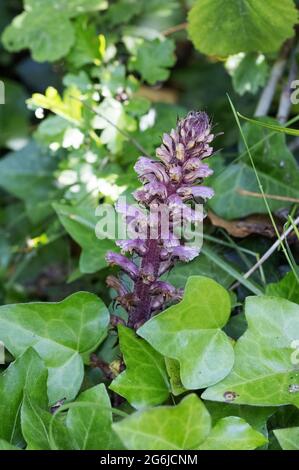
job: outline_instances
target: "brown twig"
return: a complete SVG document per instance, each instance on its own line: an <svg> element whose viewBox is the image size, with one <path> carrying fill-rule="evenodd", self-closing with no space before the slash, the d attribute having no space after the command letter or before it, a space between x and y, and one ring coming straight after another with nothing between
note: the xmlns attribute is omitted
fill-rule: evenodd
<svg viewBox="0 0 299 470"><path fill-rule="evenodd" d="M269 199L294 203L299 203L299 199L297 198L296 198L285 196L274 195L265 193L264 196ZM237 191L240 195L245 196L247 196L259 198L263 198L263 196L262 194L257 192L253 192L239 188Z"/></svg>
<svg viewBox="0 0 299 470"><path fill-rule="evenodd" d="M186 22L179 24L175 26L169 28L161 33L162 35L167 36L168 36L175 33L186 29L188 24L189 23Z"/></svg>

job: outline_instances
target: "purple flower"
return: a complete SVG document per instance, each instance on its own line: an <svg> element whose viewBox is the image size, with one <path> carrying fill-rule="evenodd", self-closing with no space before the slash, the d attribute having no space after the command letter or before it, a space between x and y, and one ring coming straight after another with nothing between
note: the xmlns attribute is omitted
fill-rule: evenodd
<svg viewBox="0 0 299 470"><path fill-rule="evenodd" d="M124 271L135 281L138 277L139 271L137 265L124 256L120 254L112 252L108 252L106 255L106 259L107 263L111 266L118 266Z"/></svg>
<svg viewBox="0 0 299 470"><path fill-rule="evenodd" d="M197 211L187 202L210 199L215 193L211 188L201 185L202 181L213 173L209 166L202 161L212 155L213 149L210 145L214 138L211 129L211 124L206 112L190 112L187 117L178 121L176 129L172 129L170 133L163 135L162 143L156 152L157 160L146 157L140 157L134 167L143 186L132 194L138 203L138 207L129 206L121 202L116 205L116 210L123 215L129 227L133 226L134 239L117 241L117 245L121 247L123 253L127 253L140 259L134 262L122 254L108 253L106 258L109 264L119 266L133 281L133 287L130 292L122 285L122 281L114 276L109 276L107 282L110 287L116 290L118 302L128 311L128 326L136 329L153 315L161 310L170 302L178 301L182 296L182 291L159 279L164 274L178 261L187 262L195 258L199 253L199 247L190 246L177 235L176 229L189 223L195 224L203 220L203 211ZM166 231L164 224L166 216L168 224Z"/></svg>

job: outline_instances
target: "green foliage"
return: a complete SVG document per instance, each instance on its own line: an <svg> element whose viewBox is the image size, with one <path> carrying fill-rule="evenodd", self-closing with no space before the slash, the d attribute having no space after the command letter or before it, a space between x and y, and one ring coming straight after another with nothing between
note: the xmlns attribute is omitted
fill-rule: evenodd
<svg viewBox="0 0 299 470"><path fill-rule="evenodd" d="M285 429L275 430L274 433L280 445L283 450L299 450L299 428L287 428Z"/></svg>
<svg viewBox="0 0 299 470"><path fill-rule="evenodd" d="M23 392L31 393L30 394L37 404L42 403L47 399L47 395L43 396L42 384L47 377L47 370L37 354L33 349L29 348L7 369L6 373L1 375L0 384L0 392L1 400L0 411L1 417L0 434L1 438L12 444L21 444L22 440L20 416L20 412L23 399Z"/></svg>
<svg viewBox="0 0 299 470"><path fill-rule="evenodd" d="M244 420L234 417L221 419L211 430L211 418L206 408L194 393L182 400L179 405L172 407L160 407L139 412L114 425L114 428L128 449L135 450L182 450L186 449L211 450L248 450L258 448L267 441L261 434L251 428Z"/></svg>
<svg viewBox="0 0 299 470"><path fill-rule="evenodd" d="M157 40L143 42L137 45L135 54L133 55L129 64L129 69L134 70L139 72L144 80L151 84L155 84L158 81L163 81L167 79L169 75L167 68L173 66L175 62L174 50L175 46L173 41L167 39L163 41ZM134 47L133 51L135 51Z"/></svg>
<svg viewBox="0 0 299 470"><path fill-rule="evenodd" d="M133 331L125 327L120 325L118 329L119 334L120 346L126 366L126 370L116 377L109 388L127 399L130 404L136 408L157 405L162 403L169 397L169 384L164 360L163 356L154 350L148 343L137 337Z"/></svg>
<svg viewBox="0 0 299 470"><path fill-rule="evenodd" d="M297 340L299 323L299 306L282 298L262 297L248 297L246 301L245 312L248 325L248 330L238 341L235 347L235 362L232 372L221 382L205 391L201 397L209 400L261 406L292 404L299 405L297 389L299 374L297 361L291 359L295 356L292 346L293 342Z"/></svg>
<svg viewBox="0 0 299 470"><path fill-rule="evenodd" d="M292 302L299 304L299 286L296 278L293 272L288 272L279 282L275 283L268 284L266 288L266 295L284 298Z"/></svg>
<svg viewBox="0 0 299 470"><path fill-rule="evenodd" d="M271 210L280 227L298 218L299 183L297 138L298 104L286 111L286 127L274 119L290 85L298 44L287 39L293 37L298 15L293 0L199 0L183 2L176 0L26 0L0 3L1 54L0 115L0 340L5 346L5 362L0 369L0 450L234 450L273 449L298 450L299 430L299 286L295 273L298 266L298 228L284 241L293 269L290 273L279 248L250 277L243 276L276 240L268 240L265 200L243 192L261 193L258 175ZM183 301L171 303L166 298L160 312L135 332L121 323L127 318L116 293L107 288L106 279L109 271L105 258L107 251L117 249L113 240L104 238L96 208L111 207L122 194L131 202L133 191L140 185L133 168L140 154L154 159L163 134L175 127L177 118L199 109L206 110L213 121L215 151L222 150L208 161L214 172L207 183L216 191L207 208L221 217L217 223L204 219L202 253L190 263L177 263L162 278L184 291ZM279 68L282 73L271 100L267 101L268 116L252 119L259 104L265 104L265 86ZM229 105L228 94L245 123L242 129L256 168L256 174ZM231 229L244 227L251 235L239 239ZM130 288L130 279L121 273L125 287Z"/></svg>
<svg viewBox="0 0 299 470"><path fill-rule="evenodd" d="M180 364L180 372L182 384L188 389L204 388L217 382L227 375L232 368L234 357L232 347L228 338L221 329L226 323L230 314L230 298L226 291L214 281L207 278L194 276L189 278L186 286L184 298L181 302L153 318L137 331L144 338L158 351L166 356L177 360Z"/></svg>
<svg viewBox="0 0 299 470"><path fill-rule="evenodd" d="M272 133L267 129L256 126L250 123L244 127L244 133L259 175L265 194L297 198L299 197L298 187L299 181L298 164L289 150L286 144L285 136L279 133ZM232 164L225 168L213 181L216 196L210 201L210 207L219 215L228 219L232 219L242 217L252 213L266 213L267 209L263 200L255 197L241 195L240 191L260 192L256 178L244 145L240 143L240 155L242 158L238 163ZM272 211L278 210L281 206L281 202L270 198L267 200ZM267 119L266 123L275 121Z"/></svg>
<svg viewBox="0 0 299 470"><path fill-rule="evenodd" d="M241 52L259 51L264 52L269 52L277 50L283 41L295 35L293 29L298 17L293 0L287 0L281 3L274 0L268 0L267 4L258 0L197 0L189 15L189 32L191 39L198 50L209 55L225 56Z"/></svg>
<svg viewBox="0 0 299 470"><path fill-rule="evenodd" d="M13 150L17 150L19 146L22 146L23 140L27 137L29 129L29 121L28 123L29 114L24 102L27 96L24 88L14 81L9 80L5 80L5 106L0 106L0 125L1 129L0 144L1 147L7 147Z"/></svg>
<svg viewBox="0 0 299 470"><path fill-rule="evenodd" d="M121 449L122 446L112 429L112 412L109 397L104 385L100 384L81 393L75 402L75 406L71 407L67 415L66 424L68 431L75 443L75 448L79 450L96 450L101 449L106 450Z"/></svg>
<svg viewBox="0 0 299 470"><path fill-rule="evenodd" d="M260 87L264 86L268 75L268 65L265 57L263 54L249 53L247 54L241 53L229 57L226 63L226 67L232 77L232 81L234 89L239 95L243 95L247 92L252 94L256 94Z"/></svg>
<svg viewBox="0 0 299 470"><path fill-rule="evenodd" d="M11 51L17 51L27 48L31 49L33 58L37 61L41 62L46 61L55 61L63 57L69 52L75 41L75 32L74 27L70 19L85 12L106 8L107 4L105 0L82 0L60 1L56 0L49 2L46 0L24 0L24 5L25 11L16 17L14 19L11 25L5 29L2 39L4 44L7 49Z"/></svg>
<svg viewBox="0 0 299 470"><path fill-rule="evenodd" d="M113 249L114 245L112 240L105 239L101 240L96 237L95 230L97 219L95 212L90 205L86 209L86 205L80 206L69 206L55 203L53 207L58 215L59 219L66 230L77 243L81 246L82 250L79 263L79 268L82 273L92 273L97 271L106 266L105 255L109 249Z"/></svg>
<svg viewBox="0 0 299 470"><path fill-rule="evenodd" d="M0 186L7 191L17 197L23 200L29 217L36 223L44 219L48 214L52 212L51 204L51 200L58 196L58 192L54 185L53 174L57 166L57 160L47 152L43 151L33 142L23 149L10 153L0 161Z"/></svg>
<svg viewBox="0 0 299 470"><path fill-rule="evenodd" d="M103 303L93 294L81 292L73 295L59 303L39 303L8 305L0 307L0 338L6 346L10 353L17 357L21 356L29 347L33 347L45 362L49 372L48 385L49 402L54 403L64 397L71 399L75 397L81 385L83 378L83 358L99 346L107 334L107 327L109 319L107 310ZM13 339L18 336L17 342Z"/></svg>

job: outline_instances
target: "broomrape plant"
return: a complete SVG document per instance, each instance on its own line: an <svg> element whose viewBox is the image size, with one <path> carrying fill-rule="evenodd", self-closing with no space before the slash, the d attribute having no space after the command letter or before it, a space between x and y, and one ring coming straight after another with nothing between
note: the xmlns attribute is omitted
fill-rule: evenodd
<svg viewBox="0 0 299 470"><path fill-rule="evenodd" d="M143 186L134 193L135 200L150 213L149 218L143 211L122 203L116 204L116 210L124 215L128 224L135 224L136 230L134 239L117 241L117 245L121 248L122 254L107 252L106 260L111 266L116 265L131 278L134 284L133 290L129 291L120 276L108 276L107 285L117 291L117 301L128 311L128 326L136 329L167 304L182 298L182 290L174 288L170 283L160 280L161 276L171 269L177 260L187 262L198 256L201 246L188 246L183 238L178 235L176 229L194 223L196 227L203 220L203 213L191 207L194 202L209 199L214 195L214 190L201 184L206 177L214 173L204 161L212 155L213 149L210 145L214 138L209 118L205 112L190 112L187 117L178 121L176 129L172 129L170 134L164 134L162 144L156 151L157 160L144 157L140 157L134 167ZM165 214L169 223L165 231ZM130 253L130 259L126 257L124 253ZM137 263L134 257L138 254Z"/></svg>

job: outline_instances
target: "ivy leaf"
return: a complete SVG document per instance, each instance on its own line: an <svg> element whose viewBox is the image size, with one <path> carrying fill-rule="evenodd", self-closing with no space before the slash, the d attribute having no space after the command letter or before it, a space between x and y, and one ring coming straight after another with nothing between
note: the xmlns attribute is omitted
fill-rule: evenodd
<svg viewBox="0 0 299 470"><path fill-rule="evenodd" d="M294 273L291 271L285 275L279 282L275 283L268 284L266 287L266 295L270 296L281 297L286 299L292 302L299 304L299 285Z"/></svg>
<svg viewBox="0 0 299 470"><path fill-rule="evenodd" d="M97 219L90 206L71 206L55 203L53 206L58 216L60 221L66 230L70 235L82 248L82 252L80 257L79 268L82 273L94 273L107 266L107 262L105 260L105 256L108 250L116 248L113 240L105 239L101 240L96 237L95 230Z"/></svg>
<svg viewBox="0 0 299 470"><path fill-rule="evenodd" d="M127 399L131 405L136 408L140 408L157 405L162 403L169 397L169 386L164 358L145 341L137 337L134 331L121 325L118 327L120 346L127 369L115 378L109 388Z"/></svg>
<svg viewBox="0 0 299 470"><path fill-rule="evenodd" d="M211 417L201 400L194 394L190 394L181 401L178 405L153 408L138 412L113 425L115 430L127 448L131 450L191 450L195 449L202 450L238 450L245 450L254 449L261 446L267 442L266 438L254 429L242 419L237 417L229 417L221 419L211 430Z"/></svg>
<svg viewBox="0 0 299 470"><path fill-rule="evenodd" d="M245 307L245 312L248 325L248 330L238 341L235 347L235 362L232 372L221 382L209 388L203 393L202 397L208 400L260 406L282 405L289 404L299 405L299 376L298 355L293 346L298 339L299 323L299 306L284 299L263 296L259 297L247 297Z"/></svg>
<svg viewBox="0 0 299 470"><path fill-rule="evenodd" d="M22 450L19 447L11 445L11 444L6 441L2 439L0 439L0 451L7 450L5 451L9 451Z"/></svg>
<svg viewBox="0 0 299 470"><path fill-rule="evenodd" d="M221 329L226 323L230 314L230 297L224 288L211 279L198 276L193 276L188 279L183 300L150 320L138 330L138 334L148 341L154 348L162 354L178 361L180 365L180 373L183 386L188 389L204 388L221 380L229 373L233 365L234 357L233 349L229 339Z"/></svg>
<svg viewBox="0 0 299 470"><path fill-rule="evenodd" d="M299 427L296 427L292 428L280 429L274 430L274 434L279 442L280 445L283 450L299 450Z"/></svg>
<svg viewBox="0 0 299 470"><path fill-rule="evenodd" d="M129 69L139 72L144 80L153 85L158 81L163 81L167 79L169 75L169 71L168 68L173 66L175 62L175 54L174 56L175 45L173 41L168 39L161 41L158 39L151 41L145 41L138 45L136 55L132 57L129 62Z"/></svg>
<svg viewBox="0 0 299 470"><path fill-rule="evenodd" d="M11 444L22 444L22 437L20 419L20 413L24 394L24 390L29 390L37 403L43 401L41 385L47 378L47 370L39 356L33 349L30 348L7 368L0 376L0 438L5 440Z"/></svg>
<svg viewBox="0 0 299 470"><path fill-rule="evenodd" d="M61 302L53 303L34 303L10 305L0 307L0 340L3 341L10 353L17 357L21 355L29 347L33 347L44 361L49 370L48 385L48 394L51 405L64 397L69 400L75 397L81 385L83 377L83 362L82 355L86 356L98 346L106 336L109 319L109 313L102 301L94 295L86 292L80 292L70 296Z"/></svg>
<svg viewBox="0 0 299 470"><path fill-rule="evenodd" d="M104 0L64 0L60 1L56 0L50 2L47 0L25 0L25 11L14 18L12 22L5 30L2 36L2 40L4 45L9 51L14 52L27 48L31 49L33 59L39 62L48 61L53 62L67 55L75 40L75 35L73 25L69 19L85 12L99 10L107 7L107 2Z"/></svg>
<svg viewBox="0 0 299 470"><path fill-rule="evenodd" d="M153 408L137 412L119 422L112 426L128 450L188 450L196 448L204 441L210 432L211 424L210 416L202 402L194 393L185 397L177 406L166 406Z"/></svg>
<svg viewBox="0 0 299 470"><path fill-rule="evenodd" d="M104 384L100 384L81 393L74 404L74 406L71 406L67 414L66 423L68 430L74 441L77 449L82 450L105 450L122 449L122 445L112 429L112 411L109 397Z"/></svg>
<svg viewBox="0 0 299 470"><path fill-rule="evenodd" d="M189 22L188 31L191 39L198 50L208 55L226 56L237 53L254 51L267 52L276 51L286 39L294 35L294 27L298 17L293 0L287 0L280 2L269 0L265 3L258 0L197 0L189 14Z"/></svg>
<svg viewBox="0 0 299 470"><path fill-rule="evenodd" d="M260 433L255 430L245 421L238 417L228 417L220 420L212 430L207 439L199 448L199 450L253 450L263 445L269 441Z"/></svg>
<svg viewBox="0 0 299 470"><path fill-rule="evenodd" d="M53 450L50 435L50 428L53 418L52 414L47 410L45 404L38 404L32 397L30 393L25 393L21 411L22 432L27 444L26 450ZM59 442L59 449L68 450L72 450L74 446L72 439L63 423L58 420L55 420L52 426L52 432L57 446ZM47 383L45 379L43 390L45 391L44 396L47 400Z"/></svg>
<svg viewBox="0 0 299 470"><path fill-rule="evenodd" d="M254 407L243 405L238 405L225 403L211 402L207 401L205 404L212 418L212 425L214 426L218 421L224 419L222 418L235 417L242 418L242 420L247 422L251 426L258 431L263 433L267 435L267 422L270 417L278 410L274 407Z"/></svg>

